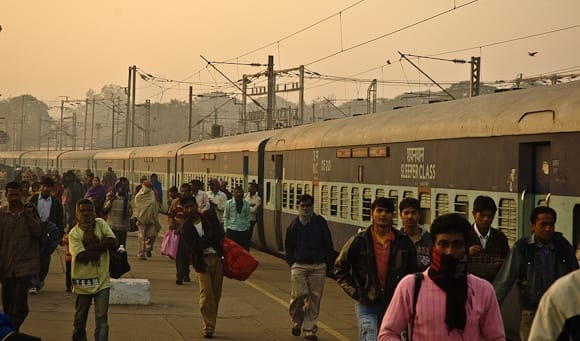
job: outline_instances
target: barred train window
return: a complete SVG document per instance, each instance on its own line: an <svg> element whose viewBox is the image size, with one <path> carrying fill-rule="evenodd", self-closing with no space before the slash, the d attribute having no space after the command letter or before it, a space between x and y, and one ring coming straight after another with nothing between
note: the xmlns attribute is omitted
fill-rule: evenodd
<svg viewBox="0 0 580 341"><path fill-rule="evenodd" d="M285 208L288 206L287 200L288 202L288 183L283 183L282 203L282 207Z"/></svg>
<svg viewBox="0 0 580 341"><path fill-rule="evenodd" d="M349 194L348 187L342 186L340 192L340 217L343 219L348 219L349 208L350 204L350 198Z"/></svg>
<svg viewBox="0 0 580 341"><path fill-rule="evenodd" d="M469 205L468 197L465 195L457 195L455 199L455 213L457 213L463 216L467 219L468 219Z"/></svg>
<svg viewBox="0 0 580 341"><path fill-rule="evenodd" d="M393 201L395 208L395 213L398 212L398 191L396 190L390 190L389 193L389 198ZM393 217L393 226L396 227L398 226L398 219L399 215L398 214L394 214Z"/></svg>
<svg viewBox="0 0 580 341"><path fill-rule="evenodd" d="M303 194L303 184L300 183L295 186L297 186L296 193L296 205L297 209L299 207L299 203L300 199Z"/></svg>
<svg viewBox="0 0 580 341"><path fill-rule="evenodd" d="M411 191L404 191L403 196L403 198L413 197L413 192Z"/></svg>
<svg viewBox="0 0 580 341"><path fill-rule="evenodd" d="M331 186L330 201L330 215L333 216L337 216L338 214L338 190L337 186Z"/></svg>
<svg viewBox="0 0 580 341"><path fill-rule="evenodd" d="M371 215L372 195L372 190L369 188L364 188L363 191L362 212L362 220L365 221L370 221L371 219Z"/></svg>
<svg viewBox="0 0 580 341"><path fill-rule="evenodd" d="M322 185L321 190L321 196L320 200L321 210L321 214L324 215L328 216L329 214L329 194L328 185Z"/></svg>
<svg viewBox="0 0 580 341"><path fill-rule="evenodd" d="M376 190L376 193L375 198L385 197L385 190L381 188L380 188Z"/></svg>
<svg viewBox="0 0 580 341"><path fill-rule="evenodd" d="M311 191L310 186L309 184L305 184L304 187L304 194L308 194L313 196L312 192Z"/></svg>
<svg viewBox="0 0 580 341"><path fill-rule="evenodd" d="M515 200L511 199L500 199L499 203L498 212L498 226L499 230L503 232L507 236L510 246L514 244L517 238L517 209Z"/></svg>
<svg viewBox="0 0 580 341"><path fill-rule="evenodd" d="M353 187L351 191L351 219L354 221L358 221L360 218L360 210L361 204L360 199L359 188L357 187Z"/></svg>
<svg viewBox="0 0 580 341"><path fill-rule="evenodd" d="M290 183L289 199L288 202L289 209L293 209L294 208L295 192L295 185L294 183Z"/></svg>
<svg viewBox="0 0 580 341"><path fill-rule="evenodd" d="M421 213L420 218L420 223L429 226L431 222L431 194L429 193L420 193L419 195L420 209Z"/></svg>
<svg viewBox="0 0 580 341"><path fill-rule="evenodd" d="M435 213L436 217L449 213L449 197L447 194L439 193L441 194L437 194L436 198L435 209Z"/></svg>

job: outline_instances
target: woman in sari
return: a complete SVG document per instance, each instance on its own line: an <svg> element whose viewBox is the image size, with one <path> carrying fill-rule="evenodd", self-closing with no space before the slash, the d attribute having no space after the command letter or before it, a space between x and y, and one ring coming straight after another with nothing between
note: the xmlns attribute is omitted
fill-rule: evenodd
<svg viewBox="0 0 580 341"><path fill-rule="evenodd" d="M92 185L85 194L84 198L92 201L94 206L97 217L100 218L106 219L106 216L103 210L103 206L106 196L106 188L102 185L99 177L94 177L92 181Z"/></svg>

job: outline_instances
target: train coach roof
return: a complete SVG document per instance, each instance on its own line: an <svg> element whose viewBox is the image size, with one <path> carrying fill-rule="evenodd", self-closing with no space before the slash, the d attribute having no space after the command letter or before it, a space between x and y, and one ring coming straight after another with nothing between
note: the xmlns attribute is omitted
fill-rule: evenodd
<svg viewBox="0 0 580 341"><path fill-rule="evenodd" d="M281 130L267 143L266 150L270 151L365 144L373 144L473 137L480 137L580 131L580 80L559 85L546 86L482 96L472 98L418 106L378 113L329 121Z"/></svg>
<svg viewBox="0 0 580 341"><path fill-rule="evenodd" d="M22 154L26 153L26 151L1 151L0 154L0 159L18 159L20 158Z"/></svg>
<svg viewBox="0 0 580 341"><path fill-rule="evenodd" d="M131 154L135 148L117 148L115 149L100 150L94 154L93 159L96 160L110 160L108 159L117 160L128 160Z"/></svg>
<svg viewBox="0 0 580 341"><path fill-rule="evenodd" d="M56 151L52 150L48 151L44 150L45 151L30 151L26 152L21 155L21 160L40 160L38 159L44 160L48 159L52 160L56 160L59 156L60 155L64 153L64 151Z"/></svg>
<svg viewBox="0 0 580 341"><path fill-rule="evenodd" d="M197 142L179 150L177 154L178 156L204 153L209 152L215 153L224 152L251 151L257 151L260 143L268 139L275 134L275 131L270 130L230 136L217 139L213 139Z"/></svg>
<svg viewBox="0 0 580 341"><path fill-rule="evenodd" d="M177 151L183 147L190 145L193 142L178 142L180 143L175 143L159 145L154 146L136 147L133 151L130 156L132 158L157 157L175 157Z"/></svg>
<svg viewBox="0 0 580 341"><path fill-rule="evenodd" d="M94 155L99 151L97 150L86 150L82 151L69 151L65 152L59 156L59 160L85 160L92 159Z"/></svg>

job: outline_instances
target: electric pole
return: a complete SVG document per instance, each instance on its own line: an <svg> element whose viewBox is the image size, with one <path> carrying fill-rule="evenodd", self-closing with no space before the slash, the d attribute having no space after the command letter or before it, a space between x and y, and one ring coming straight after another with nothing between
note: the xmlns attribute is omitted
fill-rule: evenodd
<svg viewBox="0 0 580 341"><path fill-rule="evenodd" d="M267 68L268 76L268 89L267 94L268 92L267 98L268 102L267 109L267 130L271 130L273 127L273 113L275 102L275 82L274 67L274 63L273 56L269 54L268 59L268 70Z"/></svg>

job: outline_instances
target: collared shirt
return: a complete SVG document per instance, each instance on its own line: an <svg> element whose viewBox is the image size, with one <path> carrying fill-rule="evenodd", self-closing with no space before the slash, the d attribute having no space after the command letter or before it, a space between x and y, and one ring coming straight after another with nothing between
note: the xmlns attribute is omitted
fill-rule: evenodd
<svg viewBox="0 0 580 341"><path fill-rule="evenodd" d="M377 235L374 227L372 227L371 233L373 240L375 256L375 260L377 269L377 274L381 287L386 287L386 278L387 276L391 245L395 238L394 232L391 229L383 239Z"/></svg>
<svg viewBox="0 0 580 341"><path fill-rule="evenodd" d="M475 224L473 224L473 227L477 236L478 236L480 242L483 249L485 250L486 246L491 234L491 228L489 229L488 230L485 236L482 235Z"/></svg>
<svg viewBox="0 0 580 341"><path fill-rule="evenodd" d="M50 194L47 198L43 198L40 194L38 196L37 211L39 215L42 222L47 222L50 216L51 207L52 203L52 200Z"/></svg>

